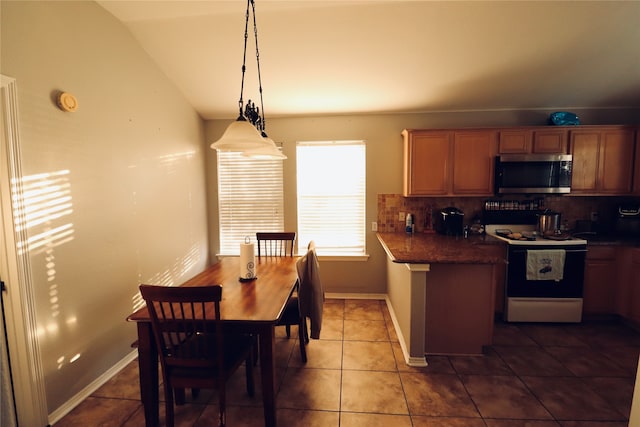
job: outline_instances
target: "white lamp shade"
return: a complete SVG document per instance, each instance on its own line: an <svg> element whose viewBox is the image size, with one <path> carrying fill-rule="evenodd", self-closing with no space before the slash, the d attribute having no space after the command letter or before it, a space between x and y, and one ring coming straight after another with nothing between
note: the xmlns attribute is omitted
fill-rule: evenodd
<svg viewBox="0 0 640 427"><path fill-rule="evenodd" d="M222 136L219 140L211 144L211 148L222 151L230 151L243 152L250 149L270 148L269 142L265 140L255 126L249 122L244 120L237 120L229 125Z"/></svg>
<svg viewBox="0 0 640 427"><path fill-rule="evenodd" d="M243 156L252 158L257 159L287 159L287 156L282 153L277 147L274 141L267 137L268 138L263 138L268 145L259 148L243 150L242 154Z"/></svg>

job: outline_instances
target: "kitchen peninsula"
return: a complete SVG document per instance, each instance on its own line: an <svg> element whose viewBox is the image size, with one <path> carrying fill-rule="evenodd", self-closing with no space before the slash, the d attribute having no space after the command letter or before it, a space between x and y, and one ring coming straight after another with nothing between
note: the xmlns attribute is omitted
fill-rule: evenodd
<svg viewBox="0 0 640 427"><path fill-rule="evenodd" d="M505 261L505 245L489 237L481 236L471 236L467 240L460 237L420 233L381 233L376 234L387 255L387 293L394 324L408 365L415 366L427 366L425 354L482 354L482 347L492 343L496 282L499 275L499 268Z"/></svg>

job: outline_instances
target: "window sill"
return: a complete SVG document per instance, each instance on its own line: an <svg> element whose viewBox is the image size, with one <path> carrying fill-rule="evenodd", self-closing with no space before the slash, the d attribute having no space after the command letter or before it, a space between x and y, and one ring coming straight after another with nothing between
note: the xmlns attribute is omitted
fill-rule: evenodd
<svg viewBox="0 0 640 427"><path fill-rule="evenodd" d="M356 255L348 255L344 254L336 255L320 255L319 253L318 258L321 261L344 261L351 262L358 261L356 262L368 261L370 254ZM229 257L240 257L236 254L216 254L216 257L220 258ZM294 256L303 256L300 254L294 254ZM258 256L256 253L256 259Z"/></svg>
<svg viewBox="0 0 640 427"><path fill-rule="evenodd" d="M318 254L319 261L350 261L348 262L357 261L368 261L370 254L350 255L343 254L337 255L324 255Z"/></svg>

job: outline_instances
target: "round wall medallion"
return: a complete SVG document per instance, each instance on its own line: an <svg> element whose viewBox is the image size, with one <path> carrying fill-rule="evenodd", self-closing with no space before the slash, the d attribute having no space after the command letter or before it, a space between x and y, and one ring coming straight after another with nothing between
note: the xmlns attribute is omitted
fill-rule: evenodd
<svg viewBox="0 0 640 427"><path fill-rule="evenodd" d="M67 112L75 112L78 107L78 103L76 98L72 94L64 92L62 92L58 95L57 102L60 109Z"/></svg>

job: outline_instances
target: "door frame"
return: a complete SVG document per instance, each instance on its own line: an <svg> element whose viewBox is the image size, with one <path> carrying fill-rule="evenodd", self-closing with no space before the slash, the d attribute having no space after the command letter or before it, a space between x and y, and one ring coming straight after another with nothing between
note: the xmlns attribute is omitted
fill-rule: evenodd
<svg viewBox="0 0 640 427"><path fill-rule="evenodd" d="M44 376L38 342L34 291L27 242L26 230L15 227L17 217L24 215L22 207L21 160L18 112L18 96L16 80L8 76L0 75L0 179L0 249L5 256L0 256L0 274L6 285L5 302L6 331L17 419L19 426L48 426L48 414Z"/></svg>

